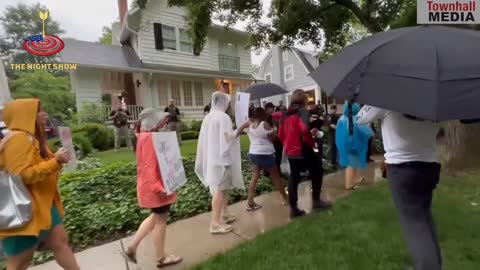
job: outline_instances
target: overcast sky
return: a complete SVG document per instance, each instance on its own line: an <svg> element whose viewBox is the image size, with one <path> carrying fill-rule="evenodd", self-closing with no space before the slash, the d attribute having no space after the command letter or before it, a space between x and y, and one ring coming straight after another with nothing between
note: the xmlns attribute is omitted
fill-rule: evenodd
<svg viewBox="0 0 480 270"><path fill-rule="evenodd" d="M69 37L81 40L92 41L97 41L101 35L102 27L109 25L118 18L118 11L117 0L78 0L74 1L70 0L0 0L0 14L3 15L7 6L16 5L19 3L32 4L39 2L47 7L50 12L50 16L59 22L62 29L66 31L65 37ZM258 55L252 53L252 61L255 65L260 63L264 54ZM265 7L270 6L271 0L262 0ZM129 6L133 0L128 0ZM312 49L309 45L307 49Z"/></svg>

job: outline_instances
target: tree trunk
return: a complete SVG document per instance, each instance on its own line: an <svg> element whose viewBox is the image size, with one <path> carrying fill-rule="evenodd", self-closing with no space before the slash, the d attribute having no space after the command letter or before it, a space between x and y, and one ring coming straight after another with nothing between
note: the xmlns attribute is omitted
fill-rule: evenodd
<svg viewBox="0 0 480 270"><path fill-rule="evenodd" d="M459 121L451 121L446 128L444 162L445 167L450 170L463 170L480 167L480 124L469 124L467 125L459 123Z"/></svg>

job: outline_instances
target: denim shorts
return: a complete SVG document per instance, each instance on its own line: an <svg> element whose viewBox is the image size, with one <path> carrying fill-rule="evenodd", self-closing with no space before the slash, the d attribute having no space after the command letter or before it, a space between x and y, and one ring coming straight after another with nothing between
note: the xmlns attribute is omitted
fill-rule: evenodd
<svg viewBox="0 0 480 270"><path fill-rule="evenodd" d="M274 154L269 155L265 155L249 154L249 158L252 165L258 168L263 169L269 169L276 168L277 166L275 156Z"/></svg>

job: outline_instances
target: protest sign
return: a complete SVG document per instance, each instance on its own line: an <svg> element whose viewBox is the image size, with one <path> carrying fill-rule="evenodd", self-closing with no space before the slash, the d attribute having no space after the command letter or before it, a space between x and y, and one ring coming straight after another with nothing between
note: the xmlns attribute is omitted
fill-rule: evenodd
<svg viewBox="0 0 480 270"><path fill-rule="evenodd" d="M236 126L239 127L243 125L244 123L248 121L249 104L250 98L250 94L248 93L237 92L236 94L235 105L235 118Z"/></svg>
<svg viewBox="0 0 480 270"><path fill-rule="evenodd" d="M187 179L184 168L181 154L177 138L176 132L157 132L152 134L152 138L161 174L167 195L171 194L186 183Z"/></svg>
<svg viewBox="0 0 480 270"><path fill-rule="evenodd" d="M78 161L76 155L75 148L73 143L71 131L69 127L58 127L58 129L60 140L62 144L62 147L69 151L70 155L71 155L71 159L67 165L67 169L71 169L72 170L76 169L78 165Z"/></svg>

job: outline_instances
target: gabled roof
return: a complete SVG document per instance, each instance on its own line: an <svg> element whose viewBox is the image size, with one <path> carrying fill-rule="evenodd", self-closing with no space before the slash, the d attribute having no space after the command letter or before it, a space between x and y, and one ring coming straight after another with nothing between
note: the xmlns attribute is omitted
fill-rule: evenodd
<svg viewBox="0 0 480 270"><path fill-rule="evenodd" d="M146 64L141 61L132 47L126 44L122 46L106 45L98 43L68 39L64 39L65 47L60 56L61 62L72 64L77 64L82 67L105 69L127 72L145 72L169 74L175 74L210 77L218 77L234 79L256 80L251 74L245 74L233 72L229 72L173 66L154 64Z"/></svg>
<svg viewBox="0 0 480 270"><path fill-rule="evenodd" d="M298 48L294 47L289 49L294 52L294 53L300 61L309 74L311 72L316 68L312 65L312 62L316 62L320 63L320 60L318 59L318 55L317 53ZM272 52L271 48L265 56L260 65L260 70L259 68L258 74L263 73L264 71L264 67L267 63L266 62L271 56Z"/></svg>

